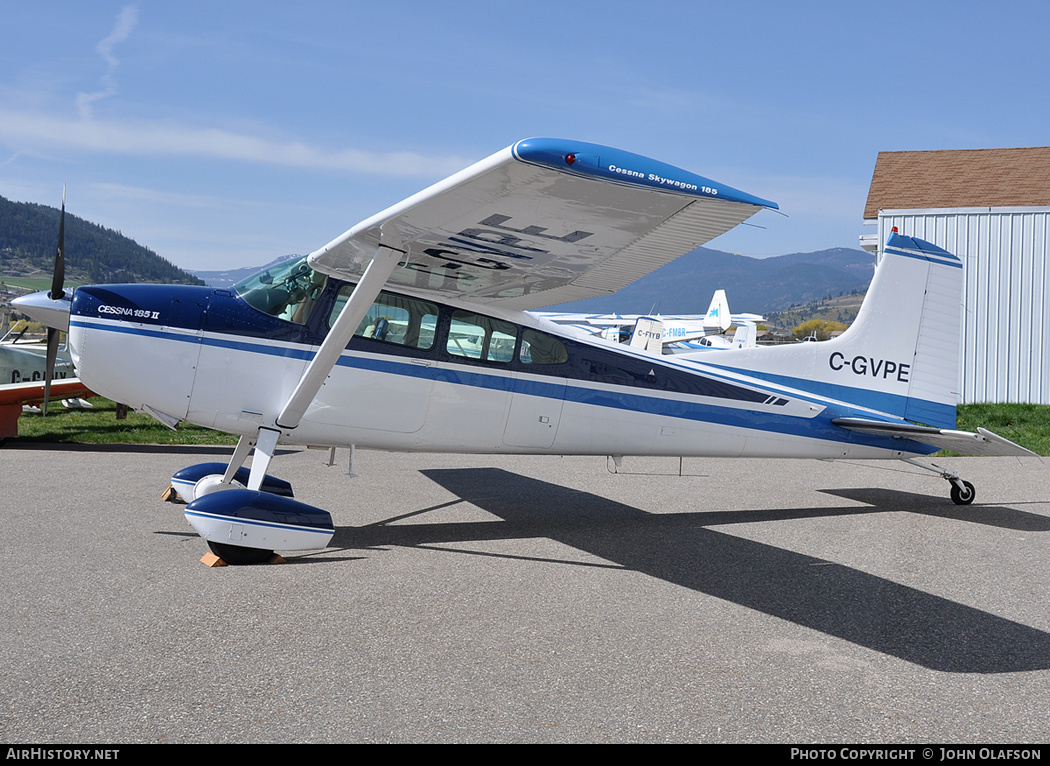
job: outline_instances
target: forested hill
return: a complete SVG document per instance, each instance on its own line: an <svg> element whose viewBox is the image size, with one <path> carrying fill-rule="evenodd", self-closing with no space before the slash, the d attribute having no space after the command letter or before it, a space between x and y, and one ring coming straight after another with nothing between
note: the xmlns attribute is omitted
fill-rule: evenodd
<svg viewBox="0 0 1050 766"><path fill-rule="evenodd" d="M68 282L93 283L151 282L161 283L204 284L201 280L175 266L152 251L119 233L67 213L65 223L66 278ZM53 271L60 217L60 209L32 203L13 202L0 196L0 274L11 276L49 276Z"/></svg>
<svg viewBox="0 0 1050 766"><path fill-rule="evenodd" d="M666 313L705 313L715 290L721 288L726 290L732 312L771 313L841 295L865 292L874 270L874 255L860 250L839 248L758 259L701 247L680 257L614 294L561 305L555 310L573 312Z"/></svg>

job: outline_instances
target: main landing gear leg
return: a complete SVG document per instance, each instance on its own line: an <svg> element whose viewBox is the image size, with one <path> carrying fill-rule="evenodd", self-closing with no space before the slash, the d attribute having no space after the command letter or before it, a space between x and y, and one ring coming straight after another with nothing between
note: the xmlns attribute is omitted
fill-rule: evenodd
<svg viewBox="0 0 1050 766"><path fill-rule="evenodd" d="M251 449L255 446L256 442L255 438L247 435L242 435L239 439L229 463L226 471L222 478L222 483L227 484L231 484L237 471L244 463Z"/></svg>
<svg viewBox="0 0 1050 766"><path fill-rule="evenodd" d="M258 439L255 434L241 437L229 462L214 462L197 464L180 470L173 475L171 484L162 498L169 501L189 503L206 495L221 491L248 486L253 475L252 470L243 465L251 450L256 447ZM265 474L264 468L270 461L277 441L276 437L266 440L264 447L256 451L256 456L253 462L256 472L256 480L261 482L258 490L290 498L294 496L291 485L286 481Z"/></svg>
<svg viewBox="0 0 1050 766"><path fill-rule="evenodd" d="M255 436L241 436L230 460L225 466L218 462L204 463L186 467L175 473L169 486L162 495L162 499L169 502L189 503L197 498L213 492L233 488L235 478L242 487L247 478L247 471L239 471L255 442ZM243 475L238 478L238 471Z"/></svg>
<svg viewBox="0 0 1050 766"><path fill-rule="evenodd" d="M276 449L278 439L280 432L276 430L267 428L260 428L254 444L254 450L248 485L248 489L255 490L260 490L266 471ZM239 441L238 450L242 446Z"/></svg>
<svg viewBox="0 0 1050 766"><path fill-rule="evenodd" d="M955 472L932 464L927 465L914 458L907 458L906 462L928 471L936 473L949 482L951 486L950 495L952 502L958 505L969 505L974 501L976 493L973 484L964 480Z"/></svg>
<svg viewBox="0 0 1050 766"><path fill-rule="evenodd" d="M251 467L247 486L248 490L259 491L266 476L266 471L275 451L280 432L272 429L260 428L257 436L253 440L246 436L241 437L223 481L232 480L233 475L245 459L249 449L254 446ZM273 549L264 549L228 544L208 539L208 544L213 553L225 562L234 565L263 563L273 556Z"/></svg>

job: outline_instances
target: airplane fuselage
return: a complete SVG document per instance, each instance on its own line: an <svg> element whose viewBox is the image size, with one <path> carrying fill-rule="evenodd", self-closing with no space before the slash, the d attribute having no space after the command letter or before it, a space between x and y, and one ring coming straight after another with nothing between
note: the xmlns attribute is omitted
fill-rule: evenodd
<svg viewBox="0 0 1050 766"><path fill-rule="evenodd" d="M424 451L693 456L901 457L902 450L924 455L931 449L915 442L851 433L830 423L835 417L868 415L871 411L706 365L614 346L522 312L411 296L384 291L296 428L280 430L283 443ZM312 299L309 316L297 316L234 291L191 287L132 285L78 288L72 304L69 340L81 379L96 392L167 419L248 435L273 425L352 286L329 278Z"/></svg>

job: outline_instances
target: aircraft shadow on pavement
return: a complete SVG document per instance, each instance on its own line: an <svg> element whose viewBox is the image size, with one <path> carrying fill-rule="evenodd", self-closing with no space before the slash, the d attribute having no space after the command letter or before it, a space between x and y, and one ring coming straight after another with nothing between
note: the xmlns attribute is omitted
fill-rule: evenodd
<svg viewBox="0 0 1050 766"><path fill-rule="evenodd" d="M406 546L531 537L549 538L636 571L761 612L938 671L964 673L1002 673L1050 669L1050 633L846 566L713 530L709 526L906 510L1019 529L1050 531L1046 517L1005 508L972 506L931 511L931 498L890 490L837 490L833 493L867 502L877 496L879 508L838 507L834 508L653 514L609 499L493 468L425 470L421 473L464 500L504 520L499 522L420 524L388 523L337 530L333 545L354 548L393 545Z"/></svg>
<svg viewBox="0 0 1050 766"><path fill-rule="evenodd" d="M821 492L874 506L881 510L890 509L940 518L945 518L1019 531L1040 532L1050 532L1050 518L1039 514L1029 513L1010 507L973 505L967 506L957 506L937 498L932 504L929 496L881 488L845 488L821 490Z"/></svg>

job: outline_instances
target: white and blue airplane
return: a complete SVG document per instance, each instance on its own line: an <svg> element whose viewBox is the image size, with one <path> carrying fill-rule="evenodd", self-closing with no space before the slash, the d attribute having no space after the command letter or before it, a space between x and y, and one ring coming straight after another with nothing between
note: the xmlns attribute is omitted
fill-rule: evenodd
<svg viewBox="0 0 1050 766"><path fill-rule="evenodd" d="M756 323L764 320L764 316L753 314L730 314L725 289L717 289L705 315L680 315L596 314L564 312L531 312L544 319L613 341L674 353L707 348L734 348L756 346ZM651 333L659 331L659 343L638 342L639 333ZM730 341L724 334L734 325L739 328L749 325L737 339Z"/></svg>
<svg viewBox="0 0 1050 766"><path fill-rule="evenodd" d="M193 465L172 477L189 521L217 555L232 564L265 560L273 550L322 549L334 533L331 514L293 499L288 484L266 474L278 444L465 453L848 458L909 460L948 479L954 503L972 503L975 488L955 473L917 461L940 448L985 455L1033 453L992 433L955 431L962 263L940 247L901 235L891 237L857 320L842 337L824 343L726 351L697 358L666 356L585 336L527 312L614 291L776 204L655 160L603 146L567 140L527 139L499 152L360 223L301 260L265 270L230 289L161 285L79 286L71 297L42 293L17 300L19 310L68 333L74 362L84 383L97 393L149 413L172 426L184 421L241 435L230 462Z"/></svg>
<svg viewBox="0 0 1050 766"><path fill-rule="evenodd" d="M758 346L757 339L758 334L757 323L751 320L736 322L736 330L732 338L727 337L723 334L715 334L707 335L696 340L677 343L670 347L673 353L686 354L711 350L723 350L735 348L754 348Z"/></svg>

